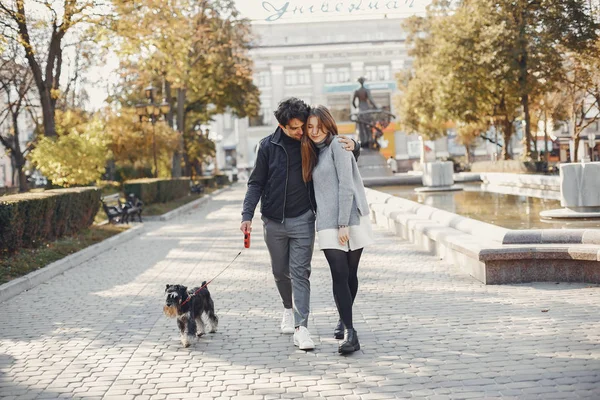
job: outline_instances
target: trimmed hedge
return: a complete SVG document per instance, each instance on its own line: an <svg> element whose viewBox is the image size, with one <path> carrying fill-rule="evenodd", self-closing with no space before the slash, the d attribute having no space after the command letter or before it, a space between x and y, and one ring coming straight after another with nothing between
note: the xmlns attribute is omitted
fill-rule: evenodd
<svg viewBox="0 0 600 400"><path fill-rule="evenodd" d="M0 253L13 252L22 247L34 247L41 242L50 241L65 235L73 234L90 226L93 222L100 205L100 190L94 187L85 188L56 189L33 193L26 193L0 197Z"/></svg>
<svg viewBox="0 0 600 400"><path fill-rule="evenodd" d="M190 177L183 177L177 178L165 179L159 178L137 179L123 182L123 190L126 196L132 193L146 204L159 203L163 203L184 197L190 193Z"/></svg>

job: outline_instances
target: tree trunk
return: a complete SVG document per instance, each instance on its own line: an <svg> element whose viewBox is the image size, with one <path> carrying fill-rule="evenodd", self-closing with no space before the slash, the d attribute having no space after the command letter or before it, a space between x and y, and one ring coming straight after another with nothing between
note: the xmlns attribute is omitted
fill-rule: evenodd
<svg viewBox="0 0 600 400"><path fill-rule="evenodd" d="M535 159L536 161L540 161L539 151L538 147L537 132L537 128L536 131L536 137L531 136L533 143L533 147L535 154ZM539 122L539 119L538 120Z"/></svg>
<svg viewBox="0 0 600 400"><path fill-rule="evenodd" d="M509 143L512 136L512 128L513 130L512 122L507 119L503 122L503 132L504 145L502 149L501 158L501 159L506 160L508 160L512 158L508 150L509 148Z"/></svg>
<svg viewBox="0 0 600 400"><path fill-rule="evenodd" d="M525 143L523 157L526 161L531 159L531 133L529 107L529 92L528 83L529 79L528 64L528 52L527 48L528 42L526 35L526 29L528 21L528 14L527 6L520 5L522 6L517 22L519 27L518 40L520 55L518 56L519 70L519 75L518 80L521 97L521 104L523 108L525 124ZM506 143L504 147L508 147Z"/></svg>
<svg viewBox="0 0 600 400"><path fill-rule="evenodd" d="M33 75L39 93L42 112L44 131L45 136L51 137L56 136L54 109L55 103L51 97L51 90L55 82L53 73L55 72L54 63L58 54L62 52L60 45L64 32L57 33L56 30L51 35L46 68L46 76L44 77L42 70L31 49L33 48L27 26L25 8L23 1L17 1L17 7L16 20L22 45L25 51L25 55ZM56 71L57 76L60 77L60 72ZM56 81L56 88L58 88L58 81ZM58 68L62 68L59 63Z"/></svg>
<svg viewBox="0 0 600 400"><path fill-rule="evenodd" d="M24 169L24 166L17 167L17 168L19 180L19 192L24 193L24 192L28 192L29 190L28 184Z"/></svg>
<svg viewBox="0 0 600 400"><path fill-rule="evenodd" d="M186 90L182 88L178 88L177 93L177 119L178 141L178 147L175 151L173 155L172 164L172 177L182 177L182 169L181 165L182 161L182 155L184 152L183 134L184 130L184 124L185 122L184 117Z"/></svg>
<svg viewBox="0 0 600 400"><path fill-rule="evenodd" d="M547 113L545 109L544 111L544 160L546 164L547 164L549 160L548 147L548 140L547 121Z"/></svg>
<svg viewBox="0 0 600 400"><path fill-rule="evenodd" d="M522 105L524 110L525 126L525 143L523 156L525 160L531 160L531 142L532 140L530 123L529 102L529 97L526 93L522 98Z"/></svg>
<svg viewBox="0 0 600 400"><path fill-rule="evenodd" d="M466 152L465 156L466 158L466 162L467 164L471 164L471 158L470 145L465 145Z"/></svg>

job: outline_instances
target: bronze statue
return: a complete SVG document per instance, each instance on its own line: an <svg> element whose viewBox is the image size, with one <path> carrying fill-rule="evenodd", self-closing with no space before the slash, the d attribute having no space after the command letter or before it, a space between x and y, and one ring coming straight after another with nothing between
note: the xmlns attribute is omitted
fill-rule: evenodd
<svg viewBox="0 0 600 400"><path fill-rule="evenodd" d="M370 143L372 140L372 131L368 124L369 118L369 110L378 109L372 98L369 89L364 87L365 78L361 76L358 80L361 86L361 87L355 91L352 103L354 108L358 108L357 118L357 122L359 129L359 139L361 142L361 147L371 148ZM358 105L355 103L358 98Z"/></svg>

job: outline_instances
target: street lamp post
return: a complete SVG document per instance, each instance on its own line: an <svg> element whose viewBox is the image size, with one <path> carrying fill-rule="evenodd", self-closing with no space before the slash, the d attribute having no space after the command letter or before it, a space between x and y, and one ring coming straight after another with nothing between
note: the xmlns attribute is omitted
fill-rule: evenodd
<svg viewBox="0 0 600 400"><path fill-rule="evenodd" d="M140 122L150 122L152 126L153 153L154 171L154 177L158 177L158 170L156 146L155 133L155 123L160 120L161 116L165 119L170 110L170 104L165 101L159 104L154 102L155 92L155 88L151 85L144 89L145 97L148 99L148 103L137 104L136 107Z"/></svg>
<svg viewBox="0 0 600 400"><path fill-rule="evenodd" d="M591 133L588 133L588 143L590 150L591 154L590 157L590 161L594 162L594 149L596 145L596 138L595 134Z"/></svg>

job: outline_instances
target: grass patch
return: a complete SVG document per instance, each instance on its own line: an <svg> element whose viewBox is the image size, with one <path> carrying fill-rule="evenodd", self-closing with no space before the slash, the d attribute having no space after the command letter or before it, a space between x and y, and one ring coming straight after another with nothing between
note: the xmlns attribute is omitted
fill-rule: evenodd
<svg viewBox="0 0 600 400"><path fill-rule="evenodd" d="M98 226L94 225L89 228L80 232L76 235L62 238L53 242L47 243L37 248L24 248L11 255L0 255L0 284L2 284L36 270L40 269L53 262L117 234L127 229L128 225L108 225Z"/></svg>

